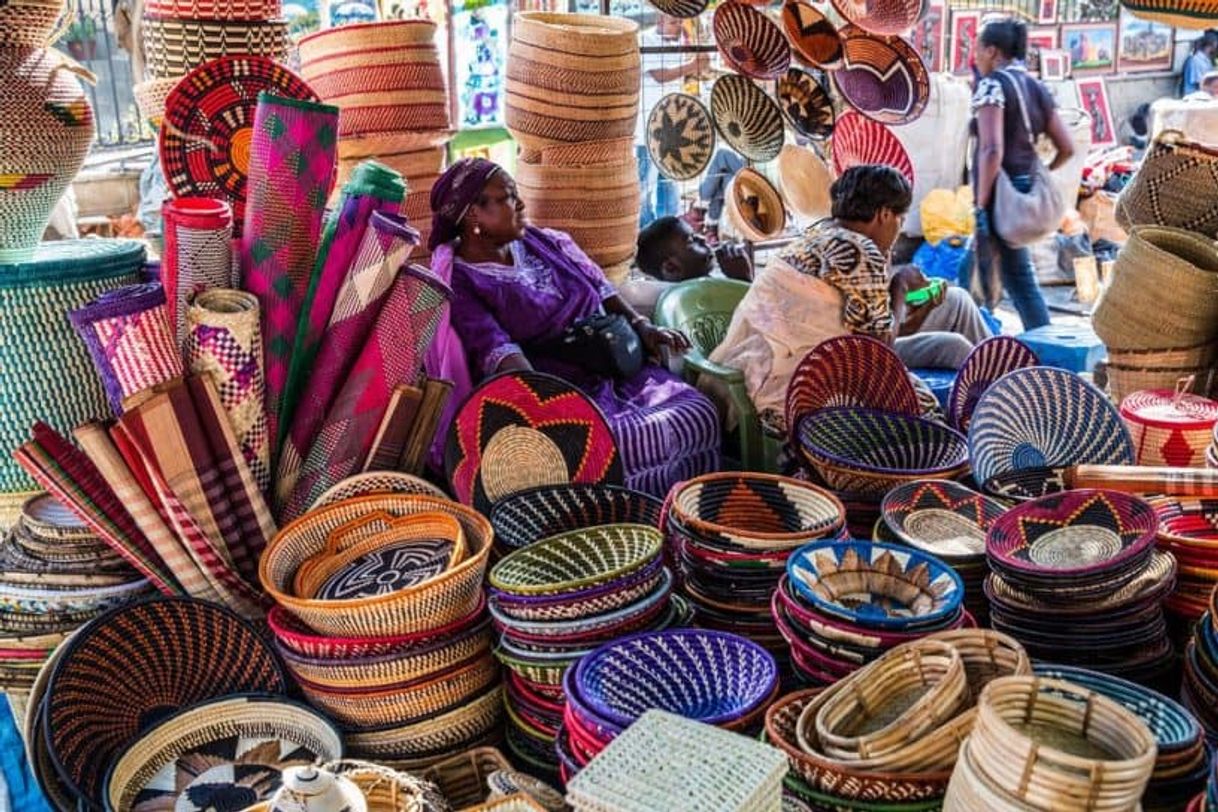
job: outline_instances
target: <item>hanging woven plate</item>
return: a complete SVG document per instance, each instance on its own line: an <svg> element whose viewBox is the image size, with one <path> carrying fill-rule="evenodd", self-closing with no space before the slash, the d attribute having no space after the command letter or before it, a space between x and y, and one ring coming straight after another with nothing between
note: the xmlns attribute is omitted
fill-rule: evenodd
<svg viewBox="0 0 1218 812"><path fill-rule="evenodd" d="M160 135L160 156L168 187L175 197L207 197L229 201L232 206L234 236L238 236L244 219L245 189L253 135L252 127L259 92L265 90L286 98L317 102L317 96L299 76L270 59L254 56L223 57L201 65L179 82L167 99Z"/></svg>
<svg viewBox="0 0 1218 812"><path fill-rule="evenodd" d="M786 228L786 210L779 192L765 176L751 168L745 167L736 173L729 185L724 212L737 231L746 239L752 242L758 242L777 237Z"/></svg>
<svg viewBox="0 0 1218 812"><path fill-rule="evenodd" d="M949 422L960 431L967 432L977 403L992 383L1013 370L1037 365L1039 361L1035 353L1023 343L1009 336L996 336L980 343L969 353L956 376L948 399L948 412Z"/></svg>
<svg viewBox="0 0 1218 812"><path fill-rule="evenodd" d="M907 370L893 350L879 340L866 336L852 335L829 339L816 346L800 361L792 375L787 391L785 412L789 431L794 438L800 418L826 408L853 407L917 416L921 411L915 390L909 380Z"/></svg>
<svg viewBox="0 0 1218 812"><path fill-rule="evenodd" d="M251 692L284 694L287 688L280 663L272 648L248 623L221 606L191 599L157 599L108 612L74 634L47 685L45 704L45 733L57 774L82 797L100 809L105 771L98 765L107 765L150 727L183 708L215 697Z"/></svg>
<svg viewBox="0 0 1218 812"><path fill-rule="evenodd" d="M678 181L689 180L702 173L710 162L715 144L715 134L709 111L696 97L681 92L664 96L650 112L646 133L648 150L660 173L667 178Z"/></svg>
<svg viewBox="0 0 1218 812"><path fill-rule="evenodd" d="M831 71L841 66L843 58L843 44L836 28L820 11L810 4L796 0L788 0L784 4L782 13L785 32L795 55L809 65Z"/></svg>
<svg viewBox="0 0 1218 812"><path fill-rule="evenodd" d="M1001 496L1004 492L993 485L995 478L1027 472L1045 480L1047 488L1053 472L1075 464L1131 465L1134 459L1132 441L1117 409L1100 390L1073 373L1051 367L1031 367L1011 372L994 383L977 404L968 432L970 451L975 478L986 490ZM1031 482L1024 482L1015 495L1024 498L1041 495Z"/></svg>
<svg viewBox="0 0 1218 812"><path fill-rule="evenodd" d="M650 4L659 11L668 16L683 19L695 18L707 8L710 0L649 0Z"/></svg>
<svg viewBox="0 0 1218 812"><path fill-rule="evenodd" d="M445 457L446 470L456 498L484 513L499 499L530 487L571 483L622 483L623 469L613 432L597 405L574 386L554 376L528 371L506 373L488 380L472 393L456 415L447 438Z"/></svg>
<svg viewBox="0 0 1218 812"><path fill-rule="evenodd" d="M785 140L782 114L776 103L750 79L744 76L729 74L716 79L711 92L711 111L717 130L732 148L751 161L767 162L777 157Z"/></svg>
<svg viewBox="0 0 1218 812"><path fill-rule="evenodd" d="M785 73L789 66L791 56L790 47L780 28L762 11L735 0L726 0L716 8L713 19L713 31L717 46L725 61L733 68L745 76L758 79L775 79Z"/></svg>
<svg viewBox="0 0 1218 812"><path fill-rule="evenodd" d="M836 123L832 143L832 154L835 170L839 175L847 169L856 165L879 164L890 166L901 172L912 185L916 181L912 162L906 150L887 127L863 116L854 111L848 111L840 115Z"/></svg>
<svg viewBox="0 0 1218 812"><path fill-rule="evenodd" d="M822 140L832 135L835 115L832 100L825 85L814 75L798 68L791 68L775 82L775 93L784 116L798 134L811 139Z"/></svg>
<svg viewBox="0 0 1218 812"><path fill-rule="evenodd" d="M895 36L909 31L929 10L929 4L919 0L831 0L833 6L846 21L868 33L883 36Z"/></svg>
<svg viewBox="0 0 1218 812"><path fill-rule="evenodd" d="M850 106L864 115L882 124L893 125L908 124L921 116L929 100L930 92L930 75L922 58L910 44L900 37L881 37L870 34L855 26L848 26L841 31L844 53L844 65L832 75L838 90Z"/></svg>

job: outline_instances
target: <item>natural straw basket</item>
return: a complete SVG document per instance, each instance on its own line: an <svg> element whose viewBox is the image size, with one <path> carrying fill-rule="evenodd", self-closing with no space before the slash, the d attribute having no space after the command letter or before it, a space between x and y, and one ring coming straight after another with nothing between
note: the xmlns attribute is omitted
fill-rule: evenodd
<svg viewBox="0 0 1218 812"><path fill-rule="evenodd" d="M66 25L66 21L61 21L66 10L63 0L7 0L0 8L0 47L25 46L40 48L48 47L56 38L57 24Z"/></svg>
<svg viewBox="0 0 1218 812"><path fill-rule="evenodd" d="M1120 350L1160 349L1197 346L1212 343L1218 335L1218 245L1213 240L1183 230L1154 226L1135 227L1116 261L1109 283L1093 313L1093 324L1097 335L1108 347Z"/></svg>
<svg viewBox="0 0 1218 812"><path fill-rule="evenodd" d="M325 492L309 508L314 510L355 497L378 494L418 494L444 499L444 494L441 489L421 478L414 475L390 471L372 471L355 475L339 482Z"/></svg>
<svg viewBox="0 0 1218 812"><path fill-rule="evenodd" d="M1118 403L1133 393L1146 390L1175 388L1181 380L1192 380L1184 386L1187 392L1205 397L1213 394L1218 383L1218 344L1209 343L1197 347L1180 349L1128 351L1109 349L1106 370L1108 391Z"/></svg>
<svg viewBox="0 0 1218 812"><path fill-rule="evenodd" d="M454 756L436 764L421 774L424 779L437 785L454 808L463 809L486 800L488 793L487 777L496 772L511 769L511 765L499 750L491 747L479 747Z"/></svg>
<svg viewBox="0 0 1218 812"><path fill-rule="evenodd" d="M146 73L149 78L160 79L184 75L200 65L222 57L236 55L254 55L282 61L286 58L289 46L287 20L227 20L159 18L146 16L141 24Z"/></svg>
<svg viewBox="0 0 1218 812"><path fill-rule="evenodd" d="M924 639L945 643L956 649L962 659L973 702L988 683L998 677L1030 675L1033 671L1028 654L1017 640L1005 634L987 629L960 629L931 634Z"/></svg>
<svg viewBox="0 0 1218 812"><path fill-rule="evenodd" d="M450 750L471 746L467 742L479 740L500 723L504 706L501 686L496 687L450 711L444 712L422 721L416 721L370 730L346 733L345 739L352 757L375 759L379 764L387 760L420 758L434 755L446 756Z"/></svg>
<svg viewBox="0 0 1218 812"><path fill-rule="evenodd" d="M1174 227L1213 237L1218 236L1218 204L1212 192L1218 177L1218 150L1187 140L1182 132L1168 129L1160 134L1145 156L1136 174L1117 199L1115 217L1118 224L1127 231L1136 226L1151 225Z"/></svg>
<svg viewBox="0 0 1218 812"><path fill-rule="evenodd" d="M492 533L488 520L466 506L441 499L418 495L381 494L351 499L308 513L283 528L269 544L260 561L259 578L265 590L280 604L321 633L342 637L391 635L421 631L455 621L471 613L481 597L481 583L491 549ZM375 598L346 601L324 601L299 598L291 594L291 582L299 566L325 548L329 535L355 522L367 521L370 516L383 516L388 519L436 510L457 517L465 533L469 557L441 575L415 587ZM352 544L376 528L367 523L362 537L358 532L346 540Z"/></svg>
<svg viewBox="0 0 1218 812"><path fill-rule="evenodd" d="M326 763L323 768L352 780L359 788L366 800L368 812L431 812L448 808L448 802L438 786L427 780L377 764L354 760L341 760Z"/></svg>

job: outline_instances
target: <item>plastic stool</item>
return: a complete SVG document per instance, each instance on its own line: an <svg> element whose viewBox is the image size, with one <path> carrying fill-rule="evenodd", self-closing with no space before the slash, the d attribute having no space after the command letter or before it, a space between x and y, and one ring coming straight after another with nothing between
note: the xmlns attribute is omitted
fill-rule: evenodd
<svg viewBox="0 0 1218 812"><path fill-rule="evenodd" d="M928 369L912 369L912 373L925 383L930 388L942 408L946 409L951 390L957 376L957 371L952 369L926 368Z"/></svg>
<svg viewBox="0 0 1218 812"><path fill-rule="evenodd" d="M1050 324L1024 333L1017 338L1036 353L1042 365L1056 367L1077 373L1092 372L1097 364L1106 356L1105 347L1089 325L1058 325Z"/></svg>

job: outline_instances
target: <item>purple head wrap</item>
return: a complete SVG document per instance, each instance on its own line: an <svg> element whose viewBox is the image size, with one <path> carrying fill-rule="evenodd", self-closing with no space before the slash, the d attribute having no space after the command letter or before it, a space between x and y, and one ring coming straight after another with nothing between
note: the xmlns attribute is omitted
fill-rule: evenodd
<svg viewBox="0 0 1218 812"><path fill-rule="evenodd" d="M449 167L436 182L430 193L430 205L433 213L432 228L429 240L429 250L433 251L440 245L456 239L460 233L460 223L487 183L495 174L501 171L501 166L482 158L466 158L458 161Z"/></svg>

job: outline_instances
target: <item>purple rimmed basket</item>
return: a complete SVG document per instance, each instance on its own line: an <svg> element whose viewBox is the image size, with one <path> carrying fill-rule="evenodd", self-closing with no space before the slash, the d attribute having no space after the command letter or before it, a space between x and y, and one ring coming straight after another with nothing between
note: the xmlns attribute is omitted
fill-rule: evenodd
<svg viewBox="0 0 1218 812"><path fill-rule="evenodd" d="M714 725L730 723L756 710L771 695L779 677L774 657L757 644L734 634L701 630L676 630L633 635L602 646L579 661L573 682L583 703L597 716L617 726L628 726L646 711L657 708Z"/></svg>
<svg viewBox="0 0 1218 812"><path fill-rule="evenodd" d="M663 564L662 558L655 558L639 569L609 581L567 592L539 595L522 595L490 587L487 593L496 599L497 606L504 614L524 620L545 619L547 609L560 610L567 607L579 607L583 610L576 616L583 616L594 611L584 603L643 590L640 594L644 594L657 583ZM638 597L636 594L634 598L627 597L616 604L622 605ZM614 607L608 606L598 611L608 611Z"/></svg>
<svg viewBox="0 0 1218 812"><path fill-rule="evenodd" d="M529 620L516 617L501 609L499 596L491 595L488 601L488 608L497 628L501 630L516 630L522 633L536 636L573 637L584 634L591 636L619 624L628 623L631 619L645 614L671 594L673 576L669 570L662 568L659 581L639 598L600 613L589 615L585 613L571 619L553 619L549 617Z"/></svg>
<svg viewBox="0 0 1218 812"><path fill-rule="evenodd" d="M1013 370L1037 365L1039 360L1034 351L1018 340L1009 336L996 336L980 342L966 357L953 383L948 402L948 422L959 431L966 433L977 404L991 384Z"/></svg>

